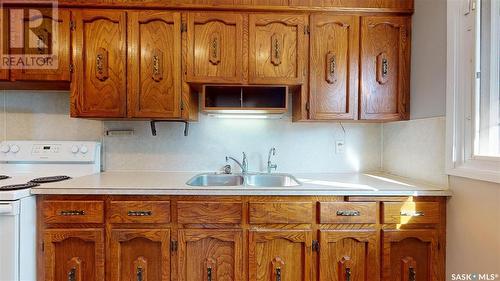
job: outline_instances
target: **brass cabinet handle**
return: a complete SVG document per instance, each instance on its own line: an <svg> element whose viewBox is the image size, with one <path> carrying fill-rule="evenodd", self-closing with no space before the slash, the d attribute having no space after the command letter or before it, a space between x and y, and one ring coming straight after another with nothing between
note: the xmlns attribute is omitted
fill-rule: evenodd
<svg viewBox="0 0 500 281"><path fill-rule="evenodd" d="M213 65L217 65L219 64L221 59L219 58L221 57L220 50L220 42L221 38L219 33L213 33L211 36L210 41L209 56L209 60Z"/></svg>
<svg viewBox="0 0 500 281"><path fill-rule="evenodd" d="M338 210L336 213L337 216L360 216L360 211L354 210Z"/></svg>
<svg viewBox="0 0 500 281"><path fill-rule="evenodd" d="M143 281L143 268L141 267L137 267L136 275L137 277L137 281Z"/></svg>
<svg viewBox="0 0 500 281"><path fill-rule="evenodd" d="M282 43L282 39L280 35L276 33L272 35L271 40L271 63L275 66L277 66L281 64Z"/></svg>
<svg viewBox="0 0 500 281"><path fill-rule="evenodd" d="M400 216L411 217L420 217L425 216L425 213L422 211L401 211L400 214Z"/></svg>
<svg viewBox="0 0 500 281"><path fill-rule="evenodd" d="M336 57L334 53L330 52L328 52L326 56L326 79L327 83L332 84L336 82Z"/></svg>
<svg viewBox="0 0 500 281"><path fill-rule="evenodd" d="M63 216L83 216L85 215L85 211L83 210L62 210L61 212L60 210L60 215Z"/></svg>
<svg viewBox="0 0 500 281"><path fill-rule="evenodd" d="M408 280L411 281L416 281L416 272L414 268L412 267L410 267L408 273Z"/></svg>
<svg viewBox="0 0 500 281"><path fill-rule="evenodd" d="M351 268L347 267L345 270L345 281L351 281Z"/></svg>
<svg viewBox="0 0 500 281"><path fill-rule="evenodd" d="M71 268L67 275L68 276L67 280L70 281L76 281L76 268L74 267L72 268Z"/></svg>
<svg viewBox="0 0 500 281"><path fill-rule="evenodd" d="M105 81L109 76L108 63L108 52L107 50L103 48L99 48L97 51L96 58L96 75L97 79L101 81Z"/></svg>
<svg viewBox="0 0 500 281"><path fill-rule="evenodd" d="M276 268L276 281L281 281L282 275L281 268L277 267L279 268Z"/></svg>
<svg viewBox="0 0 500 281"><path fill-rule="evenodd" d="M163 78L163 66L162 61L163 53L162 51L158 49L154 49L152 55L152 79L157 82L161 81Z"/></svg>
<svg viewBox="0 0 500 281"><path fill-rule="evenodd" d="M152 216L152 211L143 211L139 210L137 211L131 210L129 211L128 211L127 215L130 216Z"/></svg>

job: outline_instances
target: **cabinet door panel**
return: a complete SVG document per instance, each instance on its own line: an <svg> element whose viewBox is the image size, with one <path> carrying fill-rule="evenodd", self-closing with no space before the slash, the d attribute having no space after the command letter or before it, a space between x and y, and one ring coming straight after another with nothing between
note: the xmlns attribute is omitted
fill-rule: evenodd
<svg viewBox="0 0 500 281"><path fill-rule="evenodd" d="M128 98L129 102L128 113L129 117L158 118L173 118L180 117L181 87L181 18L180 13L158 12L129 12L128 17L128 46L129 50L128 59Z"/></svg>
<svg viewBox="0 0 500 281"><path fill-rule="evenodd" d="M45 281L73 280L76 281L104 281L104 231L100 229L87 229L83 230L75 229L55 229L53 230L45 230L44 235L44 243Z"/></svg>
<svg viewBox="0 0 500 281"><path fill-rule="evenodd" d="M146 229L148 230L128 229L126 230L112 230L110 246L111 250L111 280L117 281L126 280L159 281L170 281L170 230L164 230Z"/></svg>
<svg viewBox="0 0 500 281"><path fill-rule="evenodd" d="M198 281L203 280L208 281L212 280L217 281L229 280L238 281L242 280L243 271L242 252L242 232L238 230L205 230L181 230L179 233L179 273L178 277L180 281Z"/></svg>
<svg viewBox="0 0 500 281"><path fill-rule="evenodd" d="M320 231L320 243L321 247L320 254L320 280L344 281L348 280L355 281L379 280L379 271L377 235L376 231L364 230L353 231L334 230L330 231Z"/></svg>
<svg viewBox="0 0 500 281"><path fill-rule="evenodd" d="M311 269L312 255L311 250L312 240L311 231L250 231L249 242L249 281L306 281L311 280Z"/></svg>
<svg viewBox="0 0 500 281"><path fill-rule="evenodd" d="M384 280L389 281L414 280L417 281L438 281L438 240L436 230L387 230L383 231L383 244L382 254L383 272Z"/></svg>
<svg viewBox="0 0 500 281"><path fill-rule="evenodd" d="M230 13L190 13L188 16L188 45L187 68L187 78L188 82L206 82L211 83L242 82L242 65L243 55L242 51L243 25L243 16L238 14Z"/></svg>
<svg viewBox="0 0 500 281"><path fill-rule="evenodd" d="M11 69L11 80L42 81L70 81L70 10L59 9L56 16L52 9L38 9L42 15L28 15L26 11L23 20L24 26L23 37L23 47L19 49L11 49L12 54L26 55L27 60L35 59L42 62L38 67L38 63L28 67Z"/></svg>
<svg viewBox="0 0 500 281"><path fill-rule="evenodd" d="M304 58L306 57L304 45L305 39L304 29L307 21L307 17L303 15L258 14L251 14L249 18L249 80L251 83L274 84L300 84L303 82L304 70Z"/></svg>
<svg viewBox="0 0 500 281"><path fill-rule="evenodd" d="M347 16L313 15L311 25L310 68L310 85L311 119L357 119L358 75L359 40L359 18L355 16Z"/></svg>
<svg viewBox="0 0 500 281"><path fill-rule="evenodd" d="M362 62L361 73L361 119L392 120L409 119L410 41L410 36L409 32L411 23L409 17L365 17L362 19L361 46L361 58Z"/></svg>
<svg viewBox="0 0 500 281"><path fill-rule="evenodd" d="M72 86L71 113L73 117L94 117L98 118L113 117L125 117L126 113L126 12L101 10L78 10L73 13L76 26L73 38L73 51L74 73Z"/></svg>
<svg viewBox="0 0 500 281"><path fill-rule="evenodd" d="M8 45L9 39L8 15L8 9L0 8L0 53L1 57L0 74L0 81L9 80L10 76L9 66L4 63L4 59L8 57L9 50Z"/></svg>

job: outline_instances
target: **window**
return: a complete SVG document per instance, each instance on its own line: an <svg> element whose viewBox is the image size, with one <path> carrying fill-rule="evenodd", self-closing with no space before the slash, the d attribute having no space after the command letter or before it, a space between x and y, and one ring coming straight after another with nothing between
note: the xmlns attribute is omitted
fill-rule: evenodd
<svg viewBox="0 0 500 281"><path fill-rule="evenodd" d="M446 169L448 174L500 183L500 49L500 0L447 0L447 7L447 106L446 110L447 128L447 137L446 144L447 150Z"/></svg>

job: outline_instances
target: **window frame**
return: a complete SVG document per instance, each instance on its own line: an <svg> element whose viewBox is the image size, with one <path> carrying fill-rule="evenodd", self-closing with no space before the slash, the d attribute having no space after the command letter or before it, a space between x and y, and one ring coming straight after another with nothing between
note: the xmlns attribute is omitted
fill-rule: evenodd
<svg viewBox="0 0 500 281"><path fill-rule="evenodd" d="M476 121L474 108L476 103L475 91L477 86L476 73L477 66L476 57L477 53L475 39L478 34L478 25L477 0L447 0L447 64L446 141L446 174L493 182L500 183L500 157L478 156L474 154L475 125Z"/></svg>

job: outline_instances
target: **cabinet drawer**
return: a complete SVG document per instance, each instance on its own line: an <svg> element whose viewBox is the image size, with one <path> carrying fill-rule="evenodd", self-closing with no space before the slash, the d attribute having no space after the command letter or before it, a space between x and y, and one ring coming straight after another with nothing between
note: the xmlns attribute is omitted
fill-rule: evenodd
<svg viewBox="0 0 500 281"><path fill-rule="evenodd" d="M251 224L271 224L294 223L298 224L303 223L310 224L313 220L312 211L313 209L312 202L251 202L249 205L249 216Z"/></svg>
<svg viewBox="0 0 500 281"><path fill-rule="evenodd" d="M104 219L104 201L70 201L44 201L42 205L42 215L44 223L103 223Z"/></svg>
<svg viewBox="0 0 500 281"><path fill-rule="evenodd" d="M177 205L178 213L178 222L181 224L240 224L242 220L242 202L185 202L180 201Z"/></svg>
<svg viewBox="0 0 500 281"><path fill-rule="evenodd" d="M335 223L361 223L372 224L376 223L377 203L375 202L355 202L357 203L349 202L319 202L320 210L320 223L324 224Z"/></svg>
<svg viewBox="0 0 500 281"><path fill-rule="evenodd" d="M170 223L171 219L170 210L170 201L111 201L110 204L108 217L110 223Z"/></svg>
<svg viewBox="0 0 500 281"><path fill-rule="evenodd" d="M410 223L412 224L416 223L425 224L436 224L440 222L440 210L438 202L382 202L382 213L383 223L388 224L406 224Z"/></svg>

